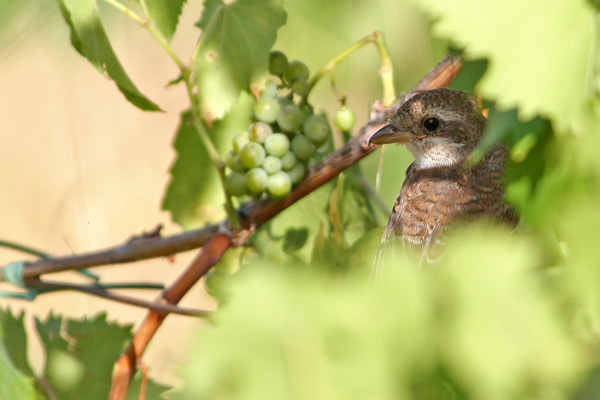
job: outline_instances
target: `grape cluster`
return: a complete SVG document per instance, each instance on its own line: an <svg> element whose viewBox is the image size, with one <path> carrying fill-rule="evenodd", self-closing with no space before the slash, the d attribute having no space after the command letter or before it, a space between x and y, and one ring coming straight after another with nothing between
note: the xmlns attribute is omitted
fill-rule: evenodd
<svg viewBox="0 0 600 400"><path fill-rule="evenodd" d="M253 110L253 122L245 132L238 133L233 139L232 148L226 156L225 161L228 169L225 183L230 195L260 197L265 193L274 198L283 198L304 178L308 164L317 150L326 147L330 134L330 127L325 115L314 114L312 106L306 101L310 88L308 81L309 71L306 65L300 61L288 61L283 52L274 51L269 54L269 70L274 79L265 86Z"/></svg>

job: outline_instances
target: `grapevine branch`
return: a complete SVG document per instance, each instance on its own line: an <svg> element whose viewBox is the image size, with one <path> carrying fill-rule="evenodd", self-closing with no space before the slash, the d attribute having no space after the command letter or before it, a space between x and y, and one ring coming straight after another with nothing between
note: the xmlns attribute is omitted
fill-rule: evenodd
<svg viewBox="0 0 600 400"><path fill-rule="evenodd" d="M420 82L409 93L402 96L390 108L376 110L370 121L344 147L333 153L309 170L305 179L284 200L266 200L248 203L238 211L243 227L247 229L251 226L258 227L281 211L332 179L345 169L358 161L376 149L376 145L368 146L368 138L384 124L397 107L413 92L446 86L458 73L462 64L457 56L447 56ZM159 232L154 235L135 236L124 243L114 247L94 252L60 257L52 257L26 262L23 268L23 278L36 278L41 275L107 265L127 263L149 259L168 256L202 247L219 229L219 225L209 225L202 228L166 237L161 236Z"/></svg>
<svg viewBox="0 0 600 400"><path fill-rule="evenodd" d="M376 149L377 145L368 145L368 138L386 123L392 113L415 92L447 86L459 73L462 63L457 56L447 56L420 82L408 93L402 96L389 108L381 106L375 108L372 118L344 147L330 155L310 169L306 177L284 200L265 200L248 203L237 212L243 228L231 234L225 234L221 231L216 231L210 238L194 261L171 286L164 291L157 301L176 305L185 294L211 267L217 263L228 249L236 244L233 237L246 237L256 229L286 208L334 178L345 169L354 164ZM166 317L166 313L154 310L150 310L138 329L128 348L116 363L115 373L110 393L109 400L125 400L130 382L136 372L138 363L148 344Z"/></svg>

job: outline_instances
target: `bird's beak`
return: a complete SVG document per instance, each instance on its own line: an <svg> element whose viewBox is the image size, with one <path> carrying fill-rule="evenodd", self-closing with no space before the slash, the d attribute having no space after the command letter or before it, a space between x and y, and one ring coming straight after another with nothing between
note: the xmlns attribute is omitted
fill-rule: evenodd
<svg viewBox="0 0 600 400"><path fill-rule="evenodd" d="M376 144L401 143L405 143L409 142L410 136L409 132L403 132L399 131L395 128L393 124L388 124L380 129L374 134L373 134L369 140L369 144L373 143Z"/></svg>

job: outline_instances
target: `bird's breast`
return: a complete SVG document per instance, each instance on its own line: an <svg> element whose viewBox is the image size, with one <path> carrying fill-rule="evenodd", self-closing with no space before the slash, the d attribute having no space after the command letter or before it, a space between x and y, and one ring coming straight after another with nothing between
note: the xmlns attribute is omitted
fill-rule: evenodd
<svg viewBox="0 0 600 400"><path fill-rule="evenodd" d="M414 167L409 170L401 191L394 206L385 234L386 238L395 235L401 236L404 241L415 244L432 244L434 237L449 225L460 219L476 219L489 214L496 214L503 205L503 192L501 183L493 179L483 180L469 173L457 168L435 168L421 169Z"/></svg>

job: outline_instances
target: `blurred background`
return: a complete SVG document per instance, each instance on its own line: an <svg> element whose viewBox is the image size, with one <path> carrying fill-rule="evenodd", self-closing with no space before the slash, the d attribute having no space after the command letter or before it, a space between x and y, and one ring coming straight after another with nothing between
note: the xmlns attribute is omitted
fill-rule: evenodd
<svg viewBox="0 0 600 400"><path fill-rule="evenodd" d="M171 147L181 111L186 109L188 100L183 86L166 87L167 82L178 74L177 68L148 33L98 0L108 34L123 66L139 89L165 111L146 114L128 103L112 82L102 76L70 46L68 28L62 19L56 2L48 0L0 0L0 183L0 239L13 241L56 255L89 252L122 243L132 236L162 224L166 235L182 231L160 208L175 155ZM428 23L412 6L396 0L351 1L288 0L288 22L280 31L275 48L284 51L290 59L302 59L313 72L354 42L376 30L382 30L394 60L397 93L409 88L444 56L445 43L430 41ZM103 311L108 312L108 319L136 325L144 316L146 311L75 293L62 293L42 296L30 303L14 300L1 300L15 310L26 309L28 324L32 324L34 316L44 320L50 311L70 317L92 316ZM340 66L335 76L338 88L348 93L348 104L358 115L358 127L367 120L370 105L381 96L381 86L378 75L379 60L375 47L365 47ZM157 381L173 384L178 383L172 369L184 361L190 333L199 322L190 318L171 316L166 321L144 357ZM154 281L169 284L191 260L195 251L176 255L175 260L160 259L96 269L104 281ZM398 192L410 157L402 147L386 149L381 196L390 207ZM201 12L201 0L188 0L172 45L182 59L189 60L200 31L193 26ZM336 98L325 78L312 95L312 102L331 116L337 107ZM183 299L182 305L212 310L216 304L199 285ZM368 178L374 180L379 160L379 151L363 162ZM30 256L0 247L0 265ZM29 353L38 369L42 360L41 347L32 340ZM153 300L157 292L137 291L131 294ZM73 273L64 273L52 278L80 281Z"/></svg>

